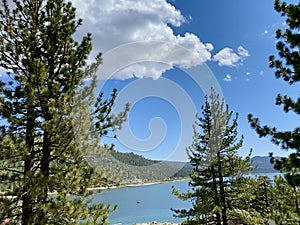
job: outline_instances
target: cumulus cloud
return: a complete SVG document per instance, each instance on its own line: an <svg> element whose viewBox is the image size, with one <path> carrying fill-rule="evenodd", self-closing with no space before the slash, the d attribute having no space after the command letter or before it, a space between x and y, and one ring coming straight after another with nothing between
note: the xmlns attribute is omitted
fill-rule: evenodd
<svg viewBox="0 0 300 225"><path fill-rule="evenodd" d="M239 54L238 56L231 48L224 48L215 55L213 57L213 61L219 62L218 63L218 65L221 66L228 66L232 67L236 65L240 60Z"/></svg>
<svg viewBox="0 0 300 225"><path fill-rule="evenodd" d="M145 62L141 63L137 63L127 67L117 72L113 75L113 78L123 80L133 78L133 77L138 78L144 78L149 77L155 79L157 79L161 77L162 73L163 73L172 68L172 66L169 66L164 64L149 62ZM106 77L106 75L104 71L100 71L101 78L102 77Z"/></svg>
<svg viewBox="0 0 300 225"><path fill-rule="evenodd" d="M179 27L188 20L176 8L165 0L155 0L151 1L137 0L92 0L88 1L72 0L73 4L77 8L78 16L84 19L84 24L79 30L77 38L88 32L92 32L94 50L92 55L96 55L99 52L107 52L121 45L129 43L144 41L163 41L175 45L179 45L191 51L191 54L185 55L176 55L171 51L163 51L159 48L153 49L147 48L135 49L131 52L127 52L127 59L131 57L136 58L137 54L141 58L158 59L157 54L161 55L157 65L146 63L138 63L134 65L130 65L114 76L120 79L127 79L135 76L140 77L149 77L158 78L167 70L175 66L186 68L196 66L207 61L211 60L211 52L213 49L213 45L209 43L204 43L195 35L191 33L186 33L182 35L175 35L171 26ZM168 64L161 65L161 62L167 62ZM107 63L104 56L104 64ZM196 61L195 56L199 58Z"/></svg>
<svg viewBox="0 0 300 225"><path fill-rule="evenodd" d="M215 55L213 57L213 61L215 61L217 62L219 66L227 66L232 67L236 66L244 60L245 58L250 56L249 52L244 48L241 46L239 46L237 50L237 54L233 49L229 48L225 48L221 50Z"/></svg>
<svg viewBox="0 0 300 225"><path fill-rule="evenodd" d="M227 74L223 80L227 82L231 82L232 80L231 75L229 74Z"/></svg>
<svg viewBox="0 0 300 225"><path fill-rule="evenodd" d="M238 49L238 55L242 57L249 57L250 55L248 51L244 48L241 46L239 46Z"/></svg>
<svg viewBox="0 0 300 225"><path fill-rule="evenodd" d="M251 75L251 73L250 72L246 72L246 75Z"/></svg>

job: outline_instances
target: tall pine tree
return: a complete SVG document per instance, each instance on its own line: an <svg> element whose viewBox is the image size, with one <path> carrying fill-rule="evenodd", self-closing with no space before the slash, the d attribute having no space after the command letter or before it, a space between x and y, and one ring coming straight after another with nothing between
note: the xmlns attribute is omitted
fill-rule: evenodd
<svg viewBox="0 0 300 225"><path fill-rule="evenodd" d="M285 16L288 29L284 30L277 29L276 34L276 38L278 39L276 47L277 48L279 57L270 56L270 67L275 69L275 78L282 79L290 85L296 85L300 80L300 54L299 50L300 46L300 3L296 4L289 4L275 0L275 10L281 14L284 18ZM298 190L300 185L300 131L299 122L295 121L295 128L290 131L278 131L276 127L262 126L258 118L254 118L251 113L248 117L249 122L256 131L260 137L264 137L269 136L274 144L279 145L283 149L292 151L288 157L279 158L275 158L272 153L270 154L272 163L274 163L274 168L285 174L285 178L287 182L292 188L294 190L295 194L299 192ZM283 110L287 113L292 112L300 116L300 96L296 100L286 95L277 94L276 105L283 105ZM294 211L300 217L300 209L298 200L296 199Z"/></svg>
<svg viewBox="0 0 300 225"><path fill-rule="evenodd" d="M232 120L232 113L216 93L212 91L211 95L206 97L206 101L202 108L202 117L197 116L197 121L194 127L194 132L193 143L187 150L191 162L194 168L190 176L191 180L188 185L193 189L187 193L180 193L173 188L173 193L181 199L192 201L193 207L188 210L184 209L174 210L175 216L188 218L183 224L211 224L224 225L229 224L229 221L239 219L232 217L235 208L232 203L238 201L233 191L235 187L243 184L246 180L242 176L244 172L250 170L249 157L243 159L237 155L237 151L242 145L244 139L238 139L237 129L237 125L238 114Z"/></svg>
<svg viewBox="0 0 300 225"><path fill-rule="evenodd" d="M274 183L271 188L271 194L273 197L273 201L271 202L270 213L271 211L270 218L272 219L277 223L275 224L282 225L284 224L289 225L298 225L300 220L299 213L295 210L300 199L300 196L299 189L294 189L292 186L288 185L288 184L284 177L279 176L274 178Z"/></svg>
<svg viewBox="0 0 300 225"><path fill-rule="evenodd" d="M79 43L73 39L74 34L83 21L76 19L75 10L70 3L66 3L62 0L14 0L8 4L7 0L1 0L0 19L0 64L7 72L0 84L0 114L2 123L0 135L0 178L3 189L0 198L0 220L9 218L13 224L31 225L36 224L98 224L106 224L110 207L105 205L91 205L88 197L90 193L87 189L95 176L94 169L85 161L85 154L95 155L100 149L99 143L101 136L106 135L110 129L114 129L125 119L126 113L121 113L118 118L112 116L111 111L116 94L115 90L111 97L105 100L102 93L96 98L92 95L96 84L95 74L101 61L101 55L97 56L95 64L87 65L86 61L91 50L91 34L86 34ZM49 192L56 192L55 198L50 196ZM90 79L83 83L86 78Z"/></svg>

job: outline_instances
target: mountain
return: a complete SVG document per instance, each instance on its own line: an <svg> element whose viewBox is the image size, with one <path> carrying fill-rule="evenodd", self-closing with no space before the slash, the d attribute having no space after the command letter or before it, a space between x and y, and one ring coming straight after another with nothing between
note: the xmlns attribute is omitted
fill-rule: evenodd
<svg viewBox="0 0 300 225"><path fill-rule="evenodd" d="M91 157L87 159L92 166L101 174L106 173L110 173L115 177L114 181L119 184L136 183L154 182L170 180L186 178L189 176L191 169L190 163L182 162L164 161L154 160L148 159L134 153L123 153L115 151L112 151L100 157Z"/></svg>
<svg viewBox="0 0 300 225"><path fill-rule="evenodd" d="M130 183L138 183L153 182L170 180L177 179L188 178L193 166L188 162L166 161L152 160L148 159L140 155L133 153L123 153L115 151L112 151L104 156L100 157L91 157L89 161L96 169L100 173L109 173L114 176L113 183L123 184ZM274 173L278 172L273 167L268 156L256 156L251 158L252 162L251 164L254 169L251 173Z"/></svg>
<svg viewBox="0 0 300 225"><path fill-rule="evenodd" d="M251 165L253 166L254 170L253 169L252 173L278 173L278 171L273 168L273 164L270 163L270 157L268 156L256 156L252 158L251 157L252 162Z"/></svg>

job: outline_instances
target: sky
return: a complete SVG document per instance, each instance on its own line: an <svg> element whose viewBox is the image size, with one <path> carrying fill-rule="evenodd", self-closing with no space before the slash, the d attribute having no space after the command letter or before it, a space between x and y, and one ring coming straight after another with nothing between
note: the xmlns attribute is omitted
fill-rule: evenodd
<svg viewBox="0 0 300 225"><path fill-rule="evenodd" d="M253 149L252 156L259 155L266 156L270 151L283 157L287 152L272 144L268 138L260 139L247 121L247 115L251 113L260 119L261 123L278 127L278 129L293 129L300 119L293 115L284 113L281 107L274 104L277 93L287 94L295 97L299 96L299 87L289 85L275 78L273 69L268 68L268 57L276 52L275 32L278 28L283 29L287 28L285 21L273 8L273 0L229 0L225 1L211 0L202 1L196 0L86 0L71 0L76 9L77 16L83 19L83 24L78 30L74 37L78 40L87 33L92 33L93 49L89 59L91 62L98 52L103 52L103 63L97 73L99 81L97 91L103 91L108 98L113 88L117 88L119 93L114 110L115 113L119 112L128 101L132 105L128 120L117 134L118 139L104 138L102 143L114 143L118 151L140 154L148 158L183 161L187 160L186 147L191 145L196 112L201 114L204 97L212 87L222 96L233 112L239 112L239 136L244 135L244 143L238 154L245 156Z"/></svg>
<svg viewBox="0 0 300 225"><path fill-rule="evenodd" d="M97 91L102 91L108 96L113 88L117 88L119 92L114 112L121 110L126 102L131 103L131 110L127 121L118 135L117 140L103 139L102 142L113 142L116 146L116 150L123 152L133 152L152 159L159 159L185 161L187 158L186 149L191 143L193 134L192 129L196 113L201 113L201 106L204 102L204 96L208 94L211 86L222 96L233 112L239 112L239 135L244 135L244 145L237 153L245 157L253 149L252 156L259 155L265 156L272 152L283 157L287 152L272 144L268 138L259 138L247 121L247 115L251 113L260 119L260 123L278 127L278 129L293 129L299 120L295 115L284 113L281 107L274 104L277 93L288 94L295 97L300 96L296 86L291 86L275 78L273 69L268 68L268 57L276 52L275 32L278 28L283 29L287 28L285 21L273 8L273 0L258 0L246 1L234 0L222 1L212 0L208 1L190 0L155 0L151 1L137 0L100 0L86 1L72 0L77 10L77 15L83 19L83 25L76 35L76 39L88 32L92 32L93 42L93 50L90 61L97 52L103 52L103 63L98 72L99 83Z"/></svg>

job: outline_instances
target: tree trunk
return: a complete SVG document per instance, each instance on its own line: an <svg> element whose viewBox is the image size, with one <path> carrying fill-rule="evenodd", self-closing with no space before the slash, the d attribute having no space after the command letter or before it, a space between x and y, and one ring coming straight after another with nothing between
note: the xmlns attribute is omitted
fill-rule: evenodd
<svg viewBox="0 0 300 225"><path fill-rule="evenodd" d="M33 114L34 112L33 108L30 104L27 109L26 138L26 143L28 152L26 156L25 155L24 164L23 176L24 181L23 188L23 194L21 198L22 204L22 222L21 220L22 225L29 225L33 212L33 204L31 195L30 186L28 183L29 178L32 166L32 156L34 149L34 123L35 119Z"/></svg>
<svg viewBox="0 0 300 225"><path fill-rule="evenodd" d="M218 196L218 191L217 186L216 175L214 166L212 166L213 187L214 188L215 196ZM221 225L221 217L220 213L216 213L216 225ZM218 205L219 205L219 200L217 197L215 200L215 204Z"/></svg>
<svg viewBox="0 0 300 225"><path fill-rule="evenodd" d="M43 147L42 151L41 168L41 172L44 181L42 185L43 185L42 191L39 196L38 198L38 202L43 204L47 203L48 194L49 188L49 181L50 163L50 149L48 143L49 143L47 131L46 133L45 131L44 136ZM39 221L45 221L47 220L46 216L47 218L46 212L42 210L40 210L39 215Z"/></svg>
<svg viewBox="0 0 300 225"><path fill-rule="evenodd" d="M220 156L220 152L219 151L217 155L218 159L218 170L219 180L220 190L220 194L222 205L222 219L223 225L228 225L227 212L226 201L225 190L223 177L222 170L221 160Z"/></svg>
<svg viewBox="0 0 300 225"><path fill-rule="evenodd" d="M269 201L267 191L266 181L264 179L263 183L264 187L264 191L265 201L267 214L269 214Z"/></svg>
<svg viewBox="0 0 300 225"><path fill-rule="evenodd" d="M22 225L29 225L30 223L30 217L32 216L33 212L32 204L31 199L30 193L29 186L28 184L25 184L23 188L23 196L21 197L22 205ZM30 171L31 165L30 155L28 158L27 156L25 160L24 173L24 178L25 180L29 179L27 177ZM25 182L27 182L26 180Z"/></svg>

